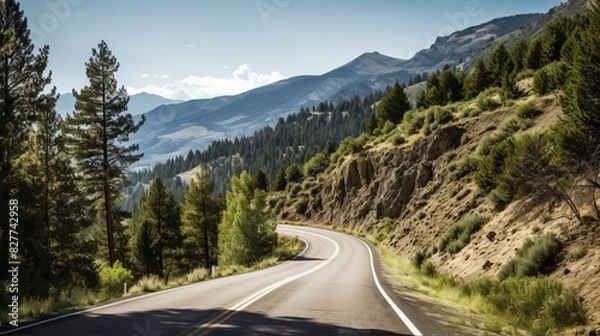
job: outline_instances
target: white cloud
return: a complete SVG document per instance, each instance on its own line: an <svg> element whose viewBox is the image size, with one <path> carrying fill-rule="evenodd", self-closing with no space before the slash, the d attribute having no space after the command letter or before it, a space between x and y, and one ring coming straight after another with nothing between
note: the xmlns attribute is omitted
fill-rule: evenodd
<svg viewBox="0 0 600 336"><path fill-rule="evenodd" d="M152 85L138 88L132 87L127 87L128 93L133 94L144 92L160 95L167 98L185 100L203 98L208 98L225 95L233 95L247 91L257 87L269 84L287 78L278 71L274 71L267 74L260 74L255 72L246 64L242 64L235 69L232 73L232 77L228 78L217 78L209 76L190 76L180 80L160 86Z"/></svg>
<svg viewBox="0 0 600 336"><path fill-rule="evenodd" d="M197 47L193 44L186 44L186 48L194 48Z"/></svg>
<svg viewBox="0 0 600 336"><path fill-rule="evenodd" d="M149 74L145 73L144 73L140 76L144 78L150 77L149 76Z"/></svg>
<svg viewBox="0 0 600 336"><path fill-rule="evenodd" d="M161 78L165 79L169 78L169 76L165 74L164 74L160 76L162 77Z"/></svg>

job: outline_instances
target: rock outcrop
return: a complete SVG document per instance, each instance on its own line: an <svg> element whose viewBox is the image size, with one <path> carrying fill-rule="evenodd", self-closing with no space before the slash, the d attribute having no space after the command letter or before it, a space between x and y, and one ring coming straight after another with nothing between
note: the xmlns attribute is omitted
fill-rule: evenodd
<svg viewBox="0 0 600 336"><path fill-rule="evenodd" d="M457 147L464 132L463 128L452 125L439 130L431 136L420 140L412 146L404 148L396 148L382 151L378 150L366 151L342 164L329 178L326 182L317 186L309 195L307 213L295 215L300 219L307 217L314 221L321 221L339 225L351 223L369 226L386 217L402 219L415 196L424 192L432 181L440 178L439 159L444 153Z"/></svg>

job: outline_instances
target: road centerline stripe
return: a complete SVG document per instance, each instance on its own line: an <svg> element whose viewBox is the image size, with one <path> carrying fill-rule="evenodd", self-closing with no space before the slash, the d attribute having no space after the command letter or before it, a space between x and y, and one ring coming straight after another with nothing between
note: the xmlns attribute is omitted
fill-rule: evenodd
<svg viewBox="0 0 600 336"><path fill-rule="evenodd" d="M266 287L251 295L209 321L201 325L199 330L196 330L189 333L188 336L204 336L208 334L213 330L226 321L238 312L246 308L253 303L259 300L268 294L280 287L307 275L308 275L320 269L336 258L340 251L340 247L339 244L330 238L323 235L310 232L300 231L285 228L284 231L292 231L302 234L306 234L320 237L330 242L334 245L335 249L333 253L329 258L318 265L303 272L284 279L274 283Z"/></svg>

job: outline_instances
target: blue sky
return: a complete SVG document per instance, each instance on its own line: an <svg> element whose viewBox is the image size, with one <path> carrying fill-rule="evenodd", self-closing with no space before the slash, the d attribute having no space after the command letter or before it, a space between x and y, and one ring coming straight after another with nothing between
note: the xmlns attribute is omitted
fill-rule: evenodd
<svg viewBox="0 0 600 336"><path fill-rule="evenodd" d="M522 13L545 12L561 2L556 0L363 0L232 0L226 1L173 0L20 0L21 6L29 20L33 40L37 47L50 44L50 68L53 72L53 83L61 93L79 88L86 84L84 63L89 59L92 49L104 38L122 66L116 78L131 94L144 91L178 99L202 98L238 93L285 78L305 74L321 74L345 63L365 52L376 51L397 58L409 58L418 51L431 45L436 37L499 17Z"/></svg>

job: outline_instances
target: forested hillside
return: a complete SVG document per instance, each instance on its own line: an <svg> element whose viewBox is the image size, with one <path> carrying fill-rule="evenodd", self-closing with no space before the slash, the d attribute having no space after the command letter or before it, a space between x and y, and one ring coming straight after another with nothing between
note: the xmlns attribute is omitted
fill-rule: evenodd
<svg viewBox="0 0 600 336"><path fill-rule="evenodd" d="M372 112L372 106L383 96L384 92L376 92L364 98L356 97L349 101L344 100L336 103L326 101L310 108L302 108L299 112L280 119L274 127L267 126L253 135L232 140L226 139L215 141L202 151L189 152L185 157L181 156L156 165L151 169L136 171L131 174L132 185L124 191L126 198L122 203L123 210L135 213L138 204L145 192L149 183L157 177L161 178L175 194L177 199L182 201L186 180L177 175L205 164L209 172L209 177L215 185L215 195L222 197L228 188L230 178L246 170L255 176L260 172L273 182L278 172L293 164L302 164L319 152L331 153L344 138L357 136L365 129L367 121Z"/></svg>

